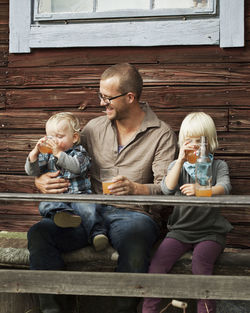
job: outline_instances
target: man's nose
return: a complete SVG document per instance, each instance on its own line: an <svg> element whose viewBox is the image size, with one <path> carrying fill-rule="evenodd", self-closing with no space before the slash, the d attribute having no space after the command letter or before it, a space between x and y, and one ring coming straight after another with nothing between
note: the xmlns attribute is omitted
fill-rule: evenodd
<svg viewBox="0 0 250 313"><path fill-rule="evenodd" d="M106 106L107 105L103 99L100 99L100 105L102 106Z"/></svg>

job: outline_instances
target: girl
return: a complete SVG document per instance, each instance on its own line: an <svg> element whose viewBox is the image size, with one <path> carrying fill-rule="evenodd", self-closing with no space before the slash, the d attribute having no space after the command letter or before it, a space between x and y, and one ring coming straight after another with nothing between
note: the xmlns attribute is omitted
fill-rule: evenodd
<svg viewBox="0 0 250 313"><path fill-rule="evenodd" d="M232 228L231 224L220 214L219 208L183 206L176 206L169 218L168 225L169 231L153 257L149 270L150 273L168 273L179 258L187 251L193 250L192 265L192 273L198 275L212 275L214 264L216 260L223 250L226 239L226 235ZM202 112L195 112L186 116L181 125L179 136L179 145L180 149L178 159L172 162L169 166L167 176L163 178L161 187L164 194L168 195L195 196L195 164L191 164L187 161L185 152L196 148L199 144L201 136L206 136L208 141L207 149L212 162L212 195L216 195L229 194L231 187L228 166L223 160L213 160L213 154L218 146L216 130L213 120L210 116ZM198 300L197 307L197 313L216 313L215 300ZM143 304L143 313L154 313L158 312L158 305L161 299L155 298L145 298Z"/></svg>

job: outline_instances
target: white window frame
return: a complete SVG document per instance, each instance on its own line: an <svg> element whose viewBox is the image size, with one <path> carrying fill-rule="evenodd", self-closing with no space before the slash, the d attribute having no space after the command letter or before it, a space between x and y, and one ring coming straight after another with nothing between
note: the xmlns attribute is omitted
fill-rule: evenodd
<svg viewBox="0 0 250 313"><path fill-rule="evenodd" d="M218 45L223 48L230 47L244 47L244 0L219 0L219 13L215 16L184 16L168 19L148 19L146 18L138 20L134 19L128 20L124 19L103 21L99 22L78 22L66 24L47 23L38 23L32 22L33 18L33 1L29 0L10 0L10 40L9 49L10 53L26 53L30 52L32 48L54 48L77 47L97 47L128 46L150 46L183 45Z"/></svg>
<svg viewBox="0 0 250 313"><path fill-rule="evenodd" d="M217 0L208 0L208 7L204 8L198 8L200 7L192 8L178 8L158 9L138 10L133 9L127 10L117 10L101 12L96 12L94 3L93 8L93 12L85 13L39 13L39 0L34 0L34 21L48 21L53 20L86 19L94 19L111 18L144 17L162 17L171 16L200 15L206 14L209 15L216 15L216 6ZM153 8L153 0L149 0L149 7ZM47 6L51 8L51 0L47 0Z"/></svg>

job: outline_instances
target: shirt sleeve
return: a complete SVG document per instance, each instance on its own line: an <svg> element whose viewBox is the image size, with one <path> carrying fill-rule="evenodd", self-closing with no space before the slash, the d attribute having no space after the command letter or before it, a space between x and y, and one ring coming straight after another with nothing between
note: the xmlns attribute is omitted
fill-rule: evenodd
<svg viewBox="0 0 250 313"><path fill-rule="evenodd" d="M231 191L232 187L230 181L229 169L227 164L225 161L221 160L216 160L215 166L214 169L213 174L215 178L215 186L218 185L223 186L224 190L225 190L225 194L229 194Z"/></svg>
<svg viewBox="0 0 250 313"><path fill-rule="evenodd" d="M163 178L167 173L168 166L169 166L171 162L175 159L177 147L176 135L175 134L170 128L168 131L169 132L165 132L160 139L157 148L152 165L152 169L154 177L154 184L148 184L150 191L151 194L161 194L162 192L161 186L161 182Z"/></svg>
<svg viewBox="0 0 250 313"><path fill-rule="evenodd" d="M73 150L72 154L68 154L64 152L61 153L59 158L56 163L57 166L66 170L71 173L70 177L67 178L72 178L77 176L81 176L85 177L90 167L90 158L84 148L83 148L79 150Z"/></svg>
<svg viewBox="0 0 250 313"><path fill-rule="evenodd" d="M25 165L25 170L27 174L27 175L32 176L38 176L40 175L40 171L38 159L34 162L30 162L29 157L27 157Z"/></svg>
<svg viewBox="0 0 250 313"><path fill-rule="evenodd" d="M164 176L161 182L161 189L163 194L167 195L171 195L175 194L178 189L179 189L179 185L178 184L174 190L170 190L166 185L165 180L166 176ZM171 162L168 168L168 173L171 170L174 165L176 161L176 160L172 162Z"/></svg>

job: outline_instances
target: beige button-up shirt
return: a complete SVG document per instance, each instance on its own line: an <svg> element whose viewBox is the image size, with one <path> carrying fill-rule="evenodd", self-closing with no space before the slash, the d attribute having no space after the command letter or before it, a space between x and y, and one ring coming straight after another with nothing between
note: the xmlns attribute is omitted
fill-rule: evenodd
<svg viewBox="0 0 250 313"><path fill-rule="evenodd" d="M91 171L90 173L91 177L92 189L94 193L102 193L102 187L101 182L109 180L118 175L126 176L130 180L142 184L146 184L149 188L151 194L162 194L160 184L163 177L166 175L169 163L174 160L176 152L176 137L169 125L159 119L145 102L142 107L146 114L140 128L131 140L123 148L119 153L118 150L117 131L114 123L109 120L106 116L101 116L90 121L83 130L81 140L84 147L85 147L92 159ZM145 213L149 213L147 208ZM144 210L141 206L140 210Z"/></svg>

